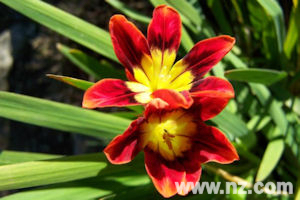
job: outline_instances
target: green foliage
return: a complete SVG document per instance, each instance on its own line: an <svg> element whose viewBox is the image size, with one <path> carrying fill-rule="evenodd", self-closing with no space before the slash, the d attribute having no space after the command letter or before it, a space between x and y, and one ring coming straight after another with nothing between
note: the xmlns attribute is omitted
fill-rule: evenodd
<svg viewBox="0 0 300 200"><path fill-rule="evenodd" d="M105 60L99 61L92 57L77 49L73 49L61 44L57 44L57 49L64 55L73 63L86 73L98 79L107 78L119 78L124 79L125 77L120 70L118 70L114 68L106 61Z"/></svg>
<svg viewBox="0 0 300 200"><path fill-rule="evenodd" d="M131 121L103 113L76 107L61 103L20 95L7 92L0 92L0 116L19 121L32 124L50 128L60 130L92 136L98 138L105 138L110 139L124 131Z"/></svg>
<svg viewBox="0 0 300 200"><path fill-rule="evenodd" d="M264 181L270 174L277 165L283 153L284 149L284 140L282 139L276 139L278 140L270 141L267 147L263 156L261 164L260 164L256 178L256 181Z"/></svg>
<svg viewBox="0 0 300 200"><path fill-rule="evenodd" d="M86 90L94 84L94 83L87 81L74 78L65 76L55 75L51 74L47 74L47 77L63 82L77 88L82 90Z"/></svg>
<svg viewBox="0 0 300 200"><path fill-rule="evenodd" d="M234 165L218 166L239 177L243 177L252 184L256 181L290 181L294 184L295 196L279 197L283 199L300 199L300 176L299 172L300 158L300 130L299 65L300 48L299 44L300 16L299 2L295 0L291 6L275 0L256 0L244 1L240 0L222 1L213 0L205 1L183 0L148 0L153 6L168 4L179 11L184 25L182 32L182 48L177 56L182 57L201 39L222 34L229 34L236 37L237 41L235 48L218 64L212 70L214 75L225 78L231 79L237 95L222 113L210 121L225 132L228 138L233 141L238 150L241 160ZM6 190L42 186L37 188L21 192L2 198L7 200L22 199L129 199L137 198L152 199L160 199L145 173L142 158L138 158L131 164L120 167L110 165L101 153L88 155L70 156L50 155L31 153L3 151L0 155L0 190ZM0 92L0 116L6 118L31 124L69 132L83 134L107 141L124 131L131 121L144 110L140 107L129 107L127 111L116 112L108 114L84 109L64 104L6 92ZM65 36L113 61L118 62L113 50L108 32L44 2L37 0L0 0L0 2L25 15L35 21ZM109 61L103 60L99 61L82 51L59 44L58 49L61 53L84 72L95 79L110 78L125 78L124 73L112 66ZM138 22L148 24L151 18L136 10L119 0L105 0L108 4ZM188 195L185 199L277 199L271 195L258 196L252 195L210 195L204 194L200 197L196 195ZM80 89L85 90L91 86L92 82L64 76L48 75L50 77ZM208 173L204 167L203 180L217 181L221 179L218 175Z"/></svg>
<svg viewBox="0 0 300 200"><path fill-rule="evenodd" d="M252 69L238 69L230 70L226 71L225 76L227 78L233 80L247 82L262 83L260 84L270 85L277 82L281 80L287 76L287 74L286 72L282 72L276 71L275 70L251 68Z"/></svg>

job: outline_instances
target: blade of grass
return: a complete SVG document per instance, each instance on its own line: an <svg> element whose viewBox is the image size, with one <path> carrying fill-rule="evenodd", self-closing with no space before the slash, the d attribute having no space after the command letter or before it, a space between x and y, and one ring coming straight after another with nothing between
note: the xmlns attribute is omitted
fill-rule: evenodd
<svg viewBox="0 0 300 200"><path fill-rule="evenodd" d="M225 109L218 115L212 119L210 120L217 124L219 128L223 130L229 138L229 139L233 140L236 137L241 137L248 134L249 132L249 131L246 124L245 124L243 120L242 120L236 115L231 113Z"/></svg>
<svg viewBox="0 0 300 200"><path fill-rule="evenodd" d="M172 0L166 0L170 5L176 9L184 16L195 25L199 28L202 24L202 20L198 12L190 3L185 0L174 1Z"/></svg>
<svg viewBox="0 0 300 200"><path fill-rule="evenodd" d="M260 165L258 171L256 178L256 182L265 180L272 172L277 165L283 153L284 149L284 140L282 139L278 139L270 142L267 147L264 154Z"/></svg>
<svg viewBox="0 0 300 200"><path fill-rule="evenodd" d="M70 77L58 75L48 74L46 76L53 79L60 81L77 88L82 90L86 90L94 84L95 83L83 80Z"/></svg>
<svg viewBox="0 0 300 200"><path fill-rule="evenodd" d="M103 153L98 153L96 154L90 154L75 156L70 156L47 160L29 162L7 165L0 166L0 191L7 190L23 188L46 185L56 183L60 183L92 177L108 175L119 172L128 171L129 169L134 170L137 166L142 168L143 164L142 160L138 158L133 163L121 167L110 164Z"/></svg>
<svg viewBox="0 0 300 200"><path fill-rule="evenodd" d="M264 9L269 16L271 16L275 27L276 35L279 51L280 52L282 52L285 35L285 31L284 22L283 12L278 2L274 0L257 0L257 1Z"/></svg>
<svg viewBox="0 0 300 200"><path fill-rule="evenodd" d="M0 165L12 164L25 162L32 161L40 160L51 159L61 157L61 155L54 155L38 153L25 152L9 151L5 151L7 150L0 152Z"/></svg>
<svg viewBox="0 0 300 200"><path fill-rule="evenodd" d="M119 10L120 10L126 15L131 18L143 23L148 24L150 22L151 18L141 14L127 6L126 4L120 1L116 0L104 0L113 7Z"/></svg>
<svg viewBox="0 0 300 200"><path fill-rule="evenodd" d="M260 84L250 83L250 86L252 91L257 97L260 102L268 111L273 120L280 130L280 135L285 135L287 131L288 123L284 112L281 107L280 103L276 100L273 99L269 90L264 86Z"/></svg>
<svg viewBox="0 0 300 200"><path fill-rule="evenodd" d="M113 176L103 176L65 183L56 184L32 190L28 191L24 191L1 198L1 200L39 200L41 199L45 200L62 199L83 200L100 199L101 197L105 197L109 195L114 195L117 193L121 193L124 191L131 191L138 186L143 188L148 186L150 181L146 175L142 174L138 174L131 170L132 171L123 171L120 173L113 173ZM155 193L154 187L150 192Z"/></svg>
<svg viewBox="0 0 300 200"><path fill-rule="evenodd" d="M300 27L300 23L298 22L300 17L300 8L299 4L295 5L294 4L290 17L289 25L286 38L285 37L284 46L284 51L287 58L290 59L293 50L296 46L298 38Z"/></svg>
<svg viewBox="0 0 300 200"><path fill-rule="evenodd" d="M252 69L237 69L229 70L225 72L225 77L229 79L238 81L247 82L262 83L260 84L270 85L283 79L287 76L287 73L285 72L278 71L274 70L266 69L250 68Z"/></svg>
<svg viewBox="0 0 300 200"><path fill-rule="evenodd" d="M22 95L5 92L0 92L0 116L10 119L27 123L59 130L78 133L99 138L105 138L110 139L117 135L122 133L131 121L107 114L64 104Z"/></svg>

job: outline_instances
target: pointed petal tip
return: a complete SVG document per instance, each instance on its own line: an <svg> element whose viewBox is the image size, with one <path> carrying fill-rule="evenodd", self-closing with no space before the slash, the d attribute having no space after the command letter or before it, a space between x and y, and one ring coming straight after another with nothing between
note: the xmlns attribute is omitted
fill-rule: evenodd
<svg viewBox="0 0 300 200"><path fill-rule="evenodd" d="M142 149L141 145L139 143L139 135L140 133L138 129L139 129L139 124L143 122L143 118L138 118L138 119L132 122L122 135L119 135L114 138L106 147L103 151L110 163L115 164L125 164L131 162L135 157Z"/></svg>
<svg viewBox="0 0 300 200"><path fill-rule="evenodd" d="M109 153L107 152L106 151L106 147L103 151L103 152L105 155L108 161L112 164L117 165L126 164L130 162L132 161L130 160L122 160L124 161L120 160L116 160L112 159Z"/></svg>
<svg viewBox="0 0 300 200"><path fill-rule="evenodd" d="M109 23L109 30L113 46L115 53L121 64L126 68L132 73L132 67L141 67L142 59L144 54L150 56L150 52L147 41L145 37L141 31L131 22L124 16L119 14L115 14L117 15L112 16Z"/></svg>
<svg viewBox="0 0 300 200"><path fill-rule="evenodd" d="M235 37L234 37L227 35L223 35L219 36L222 37L232 43L235 43L236 40Z"/></svg>

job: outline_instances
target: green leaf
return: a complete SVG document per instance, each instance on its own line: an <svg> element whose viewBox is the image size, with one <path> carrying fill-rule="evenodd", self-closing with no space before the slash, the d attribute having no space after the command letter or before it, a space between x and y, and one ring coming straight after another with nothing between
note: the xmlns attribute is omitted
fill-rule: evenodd
<svg viewBox="0 0 300 200"><path fill-rule="evenodd" d="M284 42L284 51L287 58L290 59L291 57L292 52L296 45L299 38L298 38L300 27L300 19L299 21L300 15L300 9L299 2L296 6L295 4L290 15L290 19L289 24L287 35Z"/></svg>
<svg viewBox="0 0 300 200"><path fill-rule="evenodd" d="M39 0L0 0L0 2L12 8L35 21L65 36L101 54L106 57L111 59L115 61L118 61L115 55L112 45L110 37L108 32L82 20L78 18L44 2Z"/></svg>
<svg viewBox="0 0 300 200"><path fill-rule="evenodd" d="M215 19L217 22L219 26L221 31L225 34L227 34L232 35L232 31L231 26L229 23L229 20L227 18L223 8L223 3L221 1L217 0L209 0L208 3L208 5L212 11L212 12L214 15Z"/></svg>
<svg viewBox="0 0 300 200"><path fill-rule="evenodd" d="M95 83L83 80L70 77L64 76L59 75L47 74L47 77L63 82L77 88L82 90L86 90L94 84Z"/></svg>
<svg viewBox="0 0 300 200"><path fill-rule="evenodd" d="M260 102L264 108L268 110L268 112L272 118L273 120L280 130L280 134L281 136L285 135L287 130L288 124L285 114L281 107L281 104L276 100L272 99L272 97L270 91L264 86L260 84L249 83L252 91L257 97Z"/></svg>
<svg viewBox="0 0 300 200"><path fill-rule="evenodd" d="M168 3L177 10L185 17L195 25L199 27L198 28L202 25L202 20L198 12L190 3L185 0L174 1L172 0L167 0Z"/></svg>
<svg viewBox="0 0 300 200"><path fill-rule="evenodd" d="M23 188L46 185L56 183L60 183L92 177L108 175L119 172L123 172L137 168L137 169L141 167L143 170L143 161L139 158L135 159L135 161L129 165L123 165L122 167L110 164L103 153L98 153L96 154L90 154L75 156L71 156L48 160L36 161L7 165L0 166L0 191L7 190Z"/></svg>
<svg viewBox="0 0 300 200"><path fill-rule="evenodd" d="M107 176L102 176L64 183L56 184L32 190L28 191L21 192L7 196L0 200L41 200L39 199L47 200L51 200L56 199L60 200L64 199L81 200L101 199L101 197L113 196L117 193L118 194L127 191L130 193L136 189L134 188L148 188L150 184L149 183L150 181L147 175L143 174L138 174L132 170L128 171L124 171L120 172ZM155 190L152 185L150 193L156 194Z"/></svg>
<svg viewBox="0 0 300 200"><path fill-rule="evenodd" d="M258 172L256 178L256 182L265 180L272 172L277 165L283 153L284 149L284 140L282 139L276 139L278 140L274 140L269 143L266 149L259 167Z"/></svg>
<svg viewBox="0 0 300 200"><path fill-rule="evenodd" d="M25 162L39 160L51 159L61 157L61 155L54 155L38 153L25 152L7 151L3 151L1 152L0 153L0 165L12 164Z"/></svg>
<svg viewBox="0 0 300 200"><path fill-rule="evenodd" d="M110 139L119 134L122 134L126 127L129 125L130 121L122 118L99 112L55 102L22 95L5 92L0 92L0 116L10 119L36 125L50 128L65 131L83 134L99 138L105 138Z"/></svg>
<svg viewBox="0 0 300 200"><path fill-rule="evenodd" d="M241 137L247 135L249 132L247 126L241 118L236 115L231 113L225 109L218 115L212 119L210 120L217 124L219 128L223 130L230 139L232 140L236 137Z"/></svg>
<svg viewBox="0 0 300 200"><path fill-rule="evenodd" d="M273 21L277 38L278 48L279 52L282 52L283 48L283 44L285 36L285 32L284 21L283 12L279 4L276 0L257 0L258 3L263 7L267 14L268 15L272 17L272 21Z"/></svg>
<svg viewBox="0 0 300 200"><path fill-rule="evenodd" d="M266 116L260 115L256 115L247 123L247 127L254 132L260 131L262 129L271 121L271 118L269 116L265 115Z"/></svg>
<svg viewBox="0 0 300 200"><path fill-rule="evenodd" d="M229 70L225 72L225 77L229 79L238 81L247 82L262 83L260 84L270 85L281 80L287 76L287 73L274 70L266 69L250 68L252 69L237 69Z"/></svg>
<svg viewBox="0 0 300 200"><path fill-rule="evenodd" d="M57 47L60 52L68 58L68 59L82 70L88 74L98 79L109 78L117 78L124 79L125 77L124 73L121 72L121 71L114 68L108 63L103 60L101 62L77 49L73 49L61 44L57 44Z"/></svg>
<svg viewBox="0 0 300 200"><path fill-rule="evenodd" d="M148 24L150 21L152 19L146 16L141 14L127 6L126 4L120 1L116 0L106 0L106 2L116 9L120 10L126 15L131 18L143 23Z"/></svg>
<svg viewBox="0 0 300 200"><path fill-rule="evenodd" d="M113 112L111 113L112 115L124 118L133 120L137 118L138 116L139 115L135 112L122 111L118 112Z"/></svg>
<svg viewBox="0 0 300 200"><path fill-rule="evenodd" d="M298 176L297 185L295 197L295 200L300 200L300 173Z"/></svg>

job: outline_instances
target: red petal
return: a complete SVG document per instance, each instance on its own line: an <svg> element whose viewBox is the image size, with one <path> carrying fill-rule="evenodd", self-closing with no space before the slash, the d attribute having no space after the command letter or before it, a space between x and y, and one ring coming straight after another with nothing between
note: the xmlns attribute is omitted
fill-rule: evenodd
<svg viewBox="0 0 300 200"><path fill-rule="evenodd" d="M154 185L160 194L166 198L170 197L178 193L176 187L175 182L178 182L180 184L183 180L184 182L185 174L184 169L180 163L175 160L174 162L166 161L158 154L148 149L144 149L145 155L145 166L148 174L153 182Z"/></svg>
<svg viewBox="0 0 300 200"><path fill-rule="evenodd" d="M150 55L147 41L143 34L139 31L135 25L127 20L123 15L115 15L110 19L109 28L111 37L115 53L121 63L132 73L132 67L140 67L141 62L143 55Z"/></svg>
<svg viewBox="0 0 300 200"><path fill-rule="evenodd" d="M193 155L194 153L194 158L198 158L198 159L201 163L212 162L216 162L224 164L228 164L233 162L234 161L239 159L239 157L234 147L222 132L216 128L211 126L208 126L203 123L198 123L199 127L198 128L199 132L196 138L194 138L194 150Z"/></svg>
<svg viewBox="0 0 300 200"><path fill-rule="evenodd" d="M148 42L151 50L152 49L154 48L159 49L163 52L168 49L177 51L179 47L180 43L181 35L181 22L180 17L176 10L170 7L165 5L161 5L161 6L156 7L153 13L153 17L152 20L149 25L148 30Z"/></svg>
<svg viewBox="0 0 300 200"><path fill-rule="evenodd" d="M125 71L126 76L128 80L133 82L137 82L133 74L130 70L126 68Z"/></svg>
<svg viewBox="0 0 300 200"><path fill-rule="evenodd" d="M234 98L234 91L232 85L226 80L216 77L211 76L204 79L201 79L193 84L193 86L190 92L194 100L194 104L195 108L200 115L201 121L205 121L212 118L221 112L225 107L231 98Z"/></svg>
<svg viewBox="0 0 300 200"><path fill-rule="evenodd" d="M193 100L187 91L180 92L174 91L176 90L161 89L153 92L152 95L153 98L158 98L166 102L169 106L168 108L171 109L180 108L178 107L188 108L193 104Z"/></svg>
<svg viewBox="0 0 300 200"><path fill-rule="evenodd" d="M228 36L223 35L225 36L220 36L204 40L201 41L196 44L186 56L182 59L183 65L187 65L187 70L192 70L193 74L197 77L195 78L198 79L205 75L208 71L224 57L232 48L235 42L235 38Z"/></svg>
<svg viewBox="0 0 300 200"><path fill-rule="evenodd" d="M189 154L189 152L186 152L187 154L183 161L181 162L184 168L186 173L185 177L185 181L186 187L189 183L193 183L194 187L199 181L201 176L202 169L201 167L201 163L192 156L194 154ZM182 191L178 194L183 195L187 195L193 188L191 187L189 188L185 188L185 191Z"/></svg>
<svg viewBox="0 0 300 200"><path fill-rule="evenodd" d="M143 122L143 118L139 118L131 123L127 130L121 135L118 136L113 139L110 143L104 150L104 152L107 158L111 163L116 164L122 164L130 162L138 153L141 149L142 148L139 144L138 137L139 139L139 133L138 129L139 125Z"/></svg>
<svg viewBox="0 0 300 200"><path fill-rule="evenodd" d="M137 102L134 98L134 96L138 93L131 92L126 85L124 81L116 79L105 79L101 80L96 83L85 92L82 105L83 107L88 108L104 107L111 106L123 106L137 105L141 104Z"/></svg>

